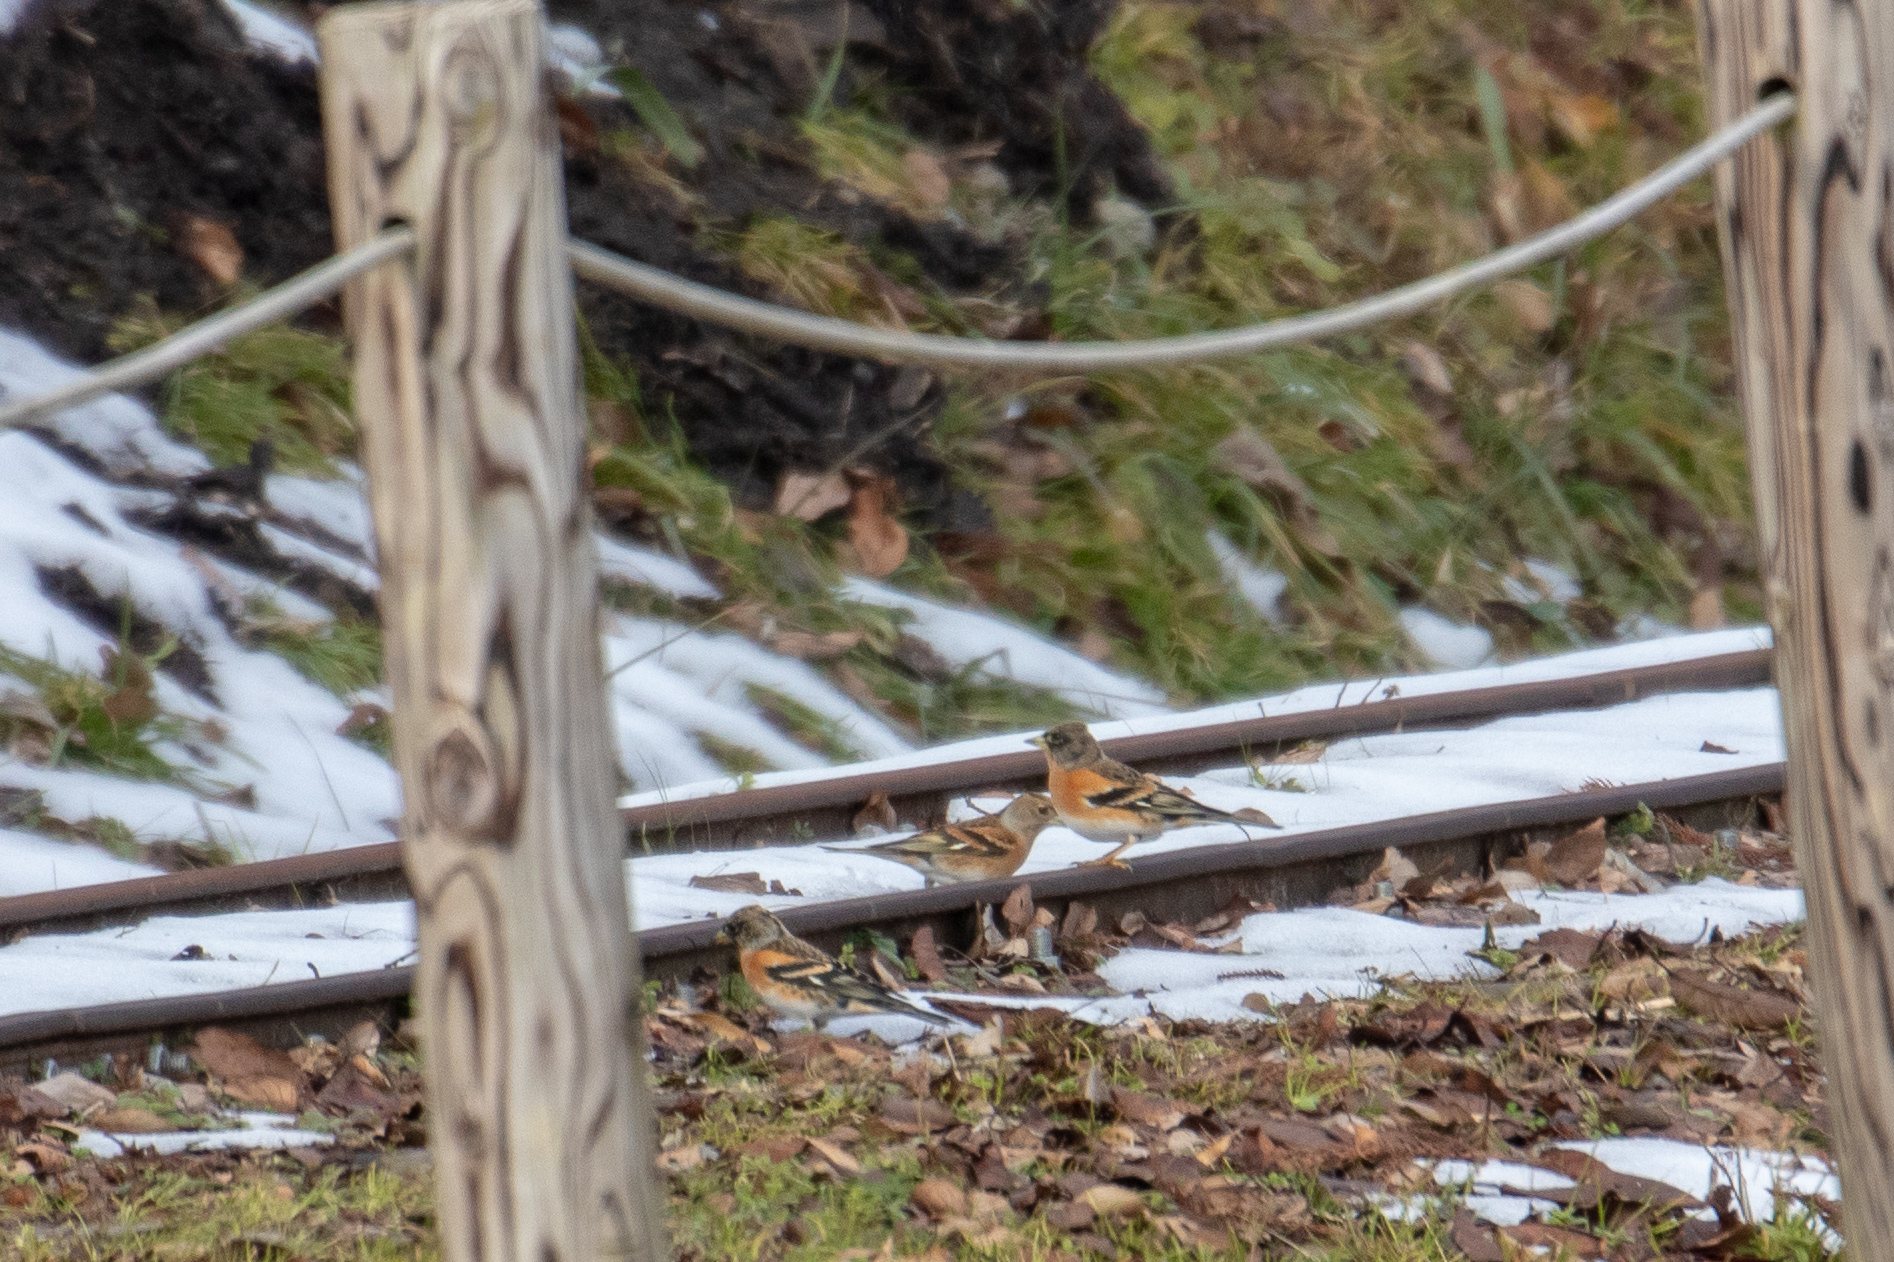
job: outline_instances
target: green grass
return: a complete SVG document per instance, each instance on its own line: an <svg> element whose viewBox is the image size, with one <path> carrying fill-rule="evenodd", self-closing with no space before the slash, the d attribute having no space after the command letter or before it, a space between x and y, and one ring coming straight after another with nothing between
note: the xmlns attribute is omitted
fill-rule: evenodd
<svg viewBox="0 0 1894 1262"><path fill-rule="evenodd" d="M0 673L28 685L39 704L15 702L0 709L0 742L20 756L52 766L74 766L139 780L187 783L196 781L189 771L168 760L161 748L207 737L203 726L161 710L151 695L151 669L165 656L163 651L143 657L128 651L116 656L105 677L95 676L0 645Z"/></svg>
<svg viewBox="0 0 1894 1262"><path fill-rule="evenodd" d="M331 1167L311 1176L287 1160L244 1162L225 1182L179 1170L132 1165L117 1194L116 1221L97 1223L73 1215L87 1188L78 1182L75 1194L47 1194L31 1178L9 1184L31 1197L13 1212L52 1220L50 1224L0 1225L0 1249L17 1262L103 1262L124 1258L185 1258L207 1262L254 1262L267 1257L321 1258L325 1262L426 1262L440 1255L432 1224L430 1176L371 1168L350 1175Z"/></svg>
<svg viewBox="0 0 1894 1262"><path fill-rule="evenodd" d="M984 604L1160 686L1180 705L1252 695L1324 677L1390 674L1427 665L1400 627L1400 609L1417 604L1492 628L1505 655L1583 645L1636 614L1685 623L1703 550L1714 541L1730 571L1718 591L1732 621L1760 616L1748 487L1708 185L1701 181L1628 227L1524 276L1532 289L1480 292L1350 337L1217 363L1040 383L956 375L930 439L957 486L985 499L995 523L978 556L939 553L921 530L893 583L941 598ZM698 240L789 301L828 314L886 322L890 277L922 303L913 328L980 335L1002 314L1046 319L1063 340L1151 337L1225 327L1331 306L1429 275L1590 204L1652 169L1703 129L1694 35L1687 10L1640 4L1423 0L1391 9L1372 0L1338 0L1242 41L1205 42L1198 6L1126 0L1091 54L1092 67L1151 133L1189 223L1140 253L1052 201L1012 197L976 164L954 164L893 121L902 103L872 67L855 66L848 105L814 107L799 124L807 165L830 180L923 217L951 214L983 240L1011 242L1020 262L1006 293L959 297L932 286L913 259L875 242L857 243L777 207L740 222L702 219ZM1074 718L1067 702L972 670L925 678L898 661L899 617L836 600L838 519L809 524L741 508L690 457L664 397L644 397L632 366L603 354L581 328L586 391L626 419L621 431L592 439L597 486L636 494L648 543L697 559L731 597L798 631L862 630L864 644L819 670L927 741ZM165 423L227 464L268 436L285 468L321 471L352 450L343 350L338 340L279 328L245 338L172 379ZM306 674L338 692L372 678L372 632L340 623L324 634L286 627L268 640ZM1287 580L1280 625L1237 600L1205 534L1214 531ZM1530 556L1575 575L1584 595L1569 606L1507 592ZM1294 477L1254 486L1218 446L1240 433L1266 441ZM832 758L848 752L834 730L771 700L783 730ZM1409 380L1410 344L1436 352L1453 388L1441 399ZM143 310L122 324L118 345L146 343L178 322ZM638 149L607 152L645 178L676 182ZM703 609L636 609L699 622Z"/></svg>
<svg viewBox="0 0 1894 1262"><path fill-rule="evenodd" d="M379 685L383 665L380 627L345 614L325 623L308 623L282 617L266 606L249 610L251 628L264 647L284 658L304 676L342 698Z"/></svg>
<svg viewBox="0 0 1894 1262"><path fill-rule="evenodd" d="M202 450L219 467L247 462L254 442L266 438L273 446L276 467L284 471L332 477L334 457L353 457L357 438L350 408L349 363L344 343L338 338L279 324L242 336L174 373L167 381L161 413L168 432ZM189 321L146 304L121 319L108 341L114 351L125 354L175 332Z"/></svg>

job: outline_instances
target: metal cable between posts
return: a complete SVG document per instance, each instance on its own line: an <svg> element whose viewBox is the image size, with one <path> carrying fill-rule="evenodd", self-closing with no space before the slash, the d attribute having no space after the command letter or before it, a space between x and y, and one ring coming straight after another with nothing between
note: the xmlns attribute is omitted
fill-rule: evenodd
<svg viewBox="0 0 1894 1262"><path fill-rule="evenodd" d="M396 227L321 263L239 305L195 323L143 349L105 363L57 390L0 406L0 429L16 426L55 411L84 403L105 394L143 385L221 347L228 340L297 314L326 299L355 277L413 249L416 237L411 227Z"/></svg>
<svg viewBox="0 0 1894 1262"><path fill-rule="evenodd" d="M684 279L582 241L567 242L574 273L671 312L797 345L883 361L943 368L1024 370L1041 373L1076 373L1154 366L1247 353L1349 332L1382 320L1398 317L1557 256L1626 222L1733 153L1757 135L1793 116L1796 106L1794 94L1783 92L1637 182L1564 223L1497 252L1385 293L1330 309L1222 331L1143 340L1054 344L998 342L880 329L771 304ZM110 361L55 391L0 405L0 430L100 396L149 383L240 336L303 311L337 292L350 280L413 249L416 235L408 226L389 229L232 309L198 322L137 352Z"/></svg>
<svg viewBox="0 0 1894 1262"><path fill-rule="evenodd" d="M1757 135L1791 118L1797 105L1793 93L1775 93L1748 114L1601 203L1552 228L1489 255L1379 295L1328 309L1223 331L1123 342L1035 343L997 342L875 328L771 304L693 282L578 240L568 242L574 273L676 314L806 347L881 361L941 368L1026 370L1041 373L1078 373L1173 364L1197 359L1238 355L1353 331L1379 321L1413 313L1439 301L1558 256L1625 223L1727 157Z"/></svg>

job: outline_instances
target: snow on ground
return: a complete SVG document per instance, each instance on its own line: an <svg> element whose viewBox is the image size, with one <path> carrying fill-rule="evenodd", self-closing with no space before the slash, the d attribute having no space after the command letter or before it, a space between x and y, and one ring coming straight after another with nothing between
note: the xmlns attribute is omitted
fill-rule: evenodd
<svg viewBox="0 0 1894 1262"><path fill-rule="evenodd" d="M0 865L0 898L74 886L125 880L159 874L158 869L118 858L97 847L72 845L66 842L24 832L0 829L0 854L6 858Z"/></svg>
<svg viewBox="0 0 1894 1262"><path fill-rule="evenodd" d="M0 592L0 644L95 676L101 668L101 651L115 642L41 590L40 571L73 569L106 598L127 596L140 613L161 624L204 659L209 687L196 692L161 670L155 679L154 698L166 712L223 729L224 739L165 744L158 750L168 763L224 788L251 786L260 813L290 822L300 845L317 835L335 845L387 840L392 834L382 822L399 814L393 773L376 754L336 734L350 713L343 701L302 677L283 658L238 644L220 616L203 573L177 544L132 525L123 512L150 504L151 492L125 492L81 470L26 432L0 433ZM151 787L94 775L90 794L101 801L142 794ZM0 783L34 788L35 770L15 761L0 767ZM199 831L188 815L170 825L172 836ZM256 858L286 853L281 847L262 846ZM166 441L154 433L144 440L150 448Z"/></svg>
<svg viewBox="0 0 1894 1262"><path fill-rule="evenodd" d="M1230 811L1256 806L1284 826L1280 831L1219 825L1177 830L1127 852L1134 869L1139 856L1266 837L1270 839L1469 806L1550 797L1577 790L1590 778L1637 784L1782 760L1777 695L1768 688L1720 693L1669 694L1602 710L1506 718L1473 729L1369 736L1338 743L1316 763L1258 769L1266 782L1299 789L1257 787L1247 766L1168 778L1210 804ZM655 925L729 912L752 900L776 908L920 887L924 878L903 865L801 845L707 853L660 854L632 859L635 904L642 924ZM1028 875L1098 858L1105 849L1060 826L1042 832L1021 872ZM754 871L803 892L803 897L722 895L688 886L694 875ZM1731 756L1701 752L1705 739L1739 751ZM1017 736L1000 747L1019 749Z"/></svg>
<svg viewBox="0 0 1894 1262"><path fill-rule="evenodd" d="M128 1000L214 992L380 969L403 961L414 950L414 913L410 901L354 903L304 910L233 913L201 917L157 916L130 928L110 928L87 934L31 936L1 950L0 1013L79 1008ZM189 947L199 947L204 958L177 958Z"/></svg>
<svg viewBox="0 0 1894 1262"><path fill-rule="evenodd" d="M315 63L318 59L317 45L314 37L308 29L260 5L244 0L223 0L252 48L272 54L289 63Z"/></svg>
<svg viewBox="0 0 1894 1262"><path fill-rule="evenodd" d="M1281 572L1261 566L1251 559L1218 530L1208 530L1206 534L1206 541L1235 594L1246 604L1272 624L1280 626L1285 620L1279 601L1288 587L1288 578Z"/></svg>
<svg viewBox="0 0 1894 1262"><path fill-rule="evenodd" d="M977 666L986 674L1048 689L1095 714L1110 717L1131 717L1166 712L1164 693L1144 681L1114 673L1037 634L999 617L946 606L857 576L845 581L844 596L861 604L904 610L914 616L907 632L923 639L955 667Z"/></svg>
<svg viewBox="0 0 1894 1262"><path fill-rule="evenodd" d="M1401 610L1400 619L1409 639L1431 660L1444 667L1455 669L1468 669L1487 664L1493 657L1494 641L1490 632L1478 626L1457 623L1431 610L1416 606Z"/></svg>
<svg viewBox="0 0 1894 1262"><path fill-rule="evenodd" d="M1514 684L1573 678L1587 674L1675 663L1771 646L1771 635L1767 627L1753 627L1640 641L1458 671L1311 684L1288 693L1186 711L1173 711L1091 723L1091 730L1102 739L1204 726L1209 724L1355 706L1391 695L1410 697ZM982 737L929 747L893 757L810 772L762 772L749 781L753 787L806 782L1017 751L1029 732ZM736 781L720 777L698 783L669 785L662 791L633 793L620 800L627 807L730 792ZM1779 749L1779 716L1767 719L1770 744ZM1762 721L1762 715L1744 710L1737 720L1746 725ZM1737 763L1700 764L1696 770L1713 770ZM1767 709L1775 716L1774 694L1770 691ZM1730 741L1706 735L1716 743L1735 748ZM1775 761L1780 753L1758 760Z"/></svg>
<svg viewBox="0 0 1894 1262"><path fill-rule="evenodd" d="M107 1159L120 1156L130 1148L162 1155L228 1149L265 1150L323 1146L334 1143L333 1135L297 1128L295 1116L245 1111L234 1116L241 1125L230 1129L152 1133L108 1133L88 1128L82 1129L73 1147Z"/></svg>
<svg viewBox="0 0 1894 1262"><path fill-rule="evenodd" d="M1553 1147L1582 1152L1617 1173L1653 1180L1706 1201L1715 1186L1730 1186L1736 1194L1735 1206L1749 1222L1772 1222L1776 1216L1778 1198L1819 1196L1840 1200L1840 1182L1828 1163L1818 1156L1725 1146L1709 1147L1661 1137L1619 1138L1560 1142ZM1442 1160L1432 1168L1438 1186L1461 1194L1469 1211L1498 1226L1516 1225L1532 1214L1558 1210L1556 1203L1530 1196L1534 1193L1575 1187L1574 1180L1554 1172L1513 1162ZM1388 1206L1395 1218L1411 1206ZM1703 1209L1696 1216L1714 1220L1714 1210Z"/></svg>
<svg viewBox="0 0 1894 1262"><path fill-rule="evenodd" d="M42 768L0 759L0 786L41 789L53 815L74 823L93 816L118 818L141 840L216 840L245 861L389 840L400 809L397 779L379 755L338 734L356 698L337 698L271 653L238 643L225 620L228 606L264 597L286 616L320 624L333 616L320 605L260 574L192 550L137 525L132 515L169 508L171 492L123 486L95 475L24 430L0 434L0 592L0 646L97 676L101 649L115 640L42 591L38 570L76 568L107 599L121 596L203 656L210 687L196 693L161 671L155 683L155 699L170 714L222 728L224 740L160 746L161 756L197 778L193 788L124 780L75 767ZM611 616L604 641L624 773L641 789L708 779L723 771L698 738L711 736L754 752L768 766L808 770L826 762L768 722L752 690L766 687L820 715L840 741L873 758L909 749L893 730L802 662L769 653L738 636L703 632L659 620ZM265 482L271 513L257 526L278 556L312 564L365 591L379 586L362 471L344 463L333 481L277 474ZM210 467L200 452L169 439L141 403L116 394L60 413L48 422L57 437L97 460L113 478L151 471L186 478ZM68 845L69 861L18 834L0 834L0 894L119 878L127 869L94 847ZM717 590L679 559L599 536L597 542L604 576L683 598L715 598ZM34 396L73 381L81 373L27 339L0 330L0 399ZM214 800L222 791L250 785L256 795L253 811ZM246 518L244 508L198 499L198 513ZM21 682L0 678L0 691L28 691Z"/></svg>
<svg viewBox="0 0 1894 1262"><path fill-rule="evenodd" d="M414 945L412 904L394 901L303 910L153 918L131 928L110 928L83 934L33 936L0 949L0 1015L214 991L378 969L408 960ZM1492 968L1467 956L1481 945L1482 930L1426 926L1347 909L1315 908L1249 916L1237 930L1244 952L1218 955L1134 949L1107 960L1099 972L1124 995L1105 999L977 997L983 1002L1062 1007L1084 1021L1115 1022L1151 1015L1221 1021L1260 1019L1240 1002L1252 992L1289 1002L1304 995L1357 996L1372 993L1380 978L1402 975L1439 979L1466 973L1494 977ZM1692 941L1715 927L1729 935L1802 917L1800 892L1753 889L1712 879L1646 896L1547 891L1521 897L1544 918L1541 925L1495 928L1499 943L1510 948L1551 928L1640 927L1675 941ZM837 1033L870 1029L897 1042L920 1034L921 1022L895 1016L837 1020ZM1279 979L1233 976L1261 969L1283 973ZM178 959L191 946L201 948L204 959Z"/></svg>

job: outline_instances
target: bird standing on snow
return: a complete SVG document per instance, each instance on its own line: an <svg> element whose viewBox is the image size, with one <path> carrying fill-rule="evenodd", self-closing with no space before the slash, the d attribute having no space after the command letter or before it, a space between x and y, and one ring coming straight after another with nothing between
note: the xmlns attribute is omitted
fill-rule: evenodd
<svg viewBox="0 0 1894 1262"><path fill-rule="evenodd" d="M933 1024L948 1025L950 1018L907 1002L894 992L846 968L818 948L792 935L777 917L762 906L752 904L734 912L718 935L718 941L735 941L741 973L750 986L771 1009L783 1016L810 1021L819 1030L836 1016L884 1013L913 1017Z"/></svg>
<svg viewBox="0 0 1894 1262"><path fill-rule="evenodd" d="M1051 799L1065 825L1092 841L1119 844L1107 856L1078 866L1128 866L1116 857L1136 842L1151 840L1172 828L1214 823L1279 827L1259 810L1241 817L1205 805L1149 775L1107 757L1083 722L1070 722L1052 728L1029 741L1045 750L1048 763L1048 786Z"/></svg>
<svg viewBox="0 0 1894 1262"><path fill-rule="evenodd" d="M1026 794L1016 797L998 814L963 823L945 825L906 837L866 847L823 847L838 853L870 855L900 863L922 873L928 886L1005 878L1016 872L1027 858L1040 831L1061 819L1052 802L1040 794Z"/></svg>

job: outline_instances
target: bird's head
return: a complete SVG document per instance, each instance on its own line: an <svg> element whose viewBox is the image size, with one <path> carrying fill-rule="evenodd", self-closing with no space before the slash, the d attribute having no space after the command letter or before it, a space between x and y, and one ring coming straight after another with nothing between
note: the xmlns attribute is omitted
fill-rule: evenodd
<svg viewBox="0 0 1894 1262"><path fill-rule="evenodd" d="M1068 770L1086 766L1102 757L1102 752L1083 722L1070 722L1056 726L1029 741L1043 748L1055 765Z"/></svg>
<svg viewBox="0 0 1894 1262"><path fill-rule="evenodd" d="M1013 800L1001 813L1001 822L1009 829L1027 842L1033 841L1044 828L1059 822L1060 817L1052 802L1041 794L1023 794Z"/></svg>
<svg viewBox="0 0 1894 1262"><path fill-rule="evenodd" d="M775 915L760 905L752 904L739 909L730 916L716 938L719 943L733 943L741 949L756 949L787 936L788 931Z"/></svg>

